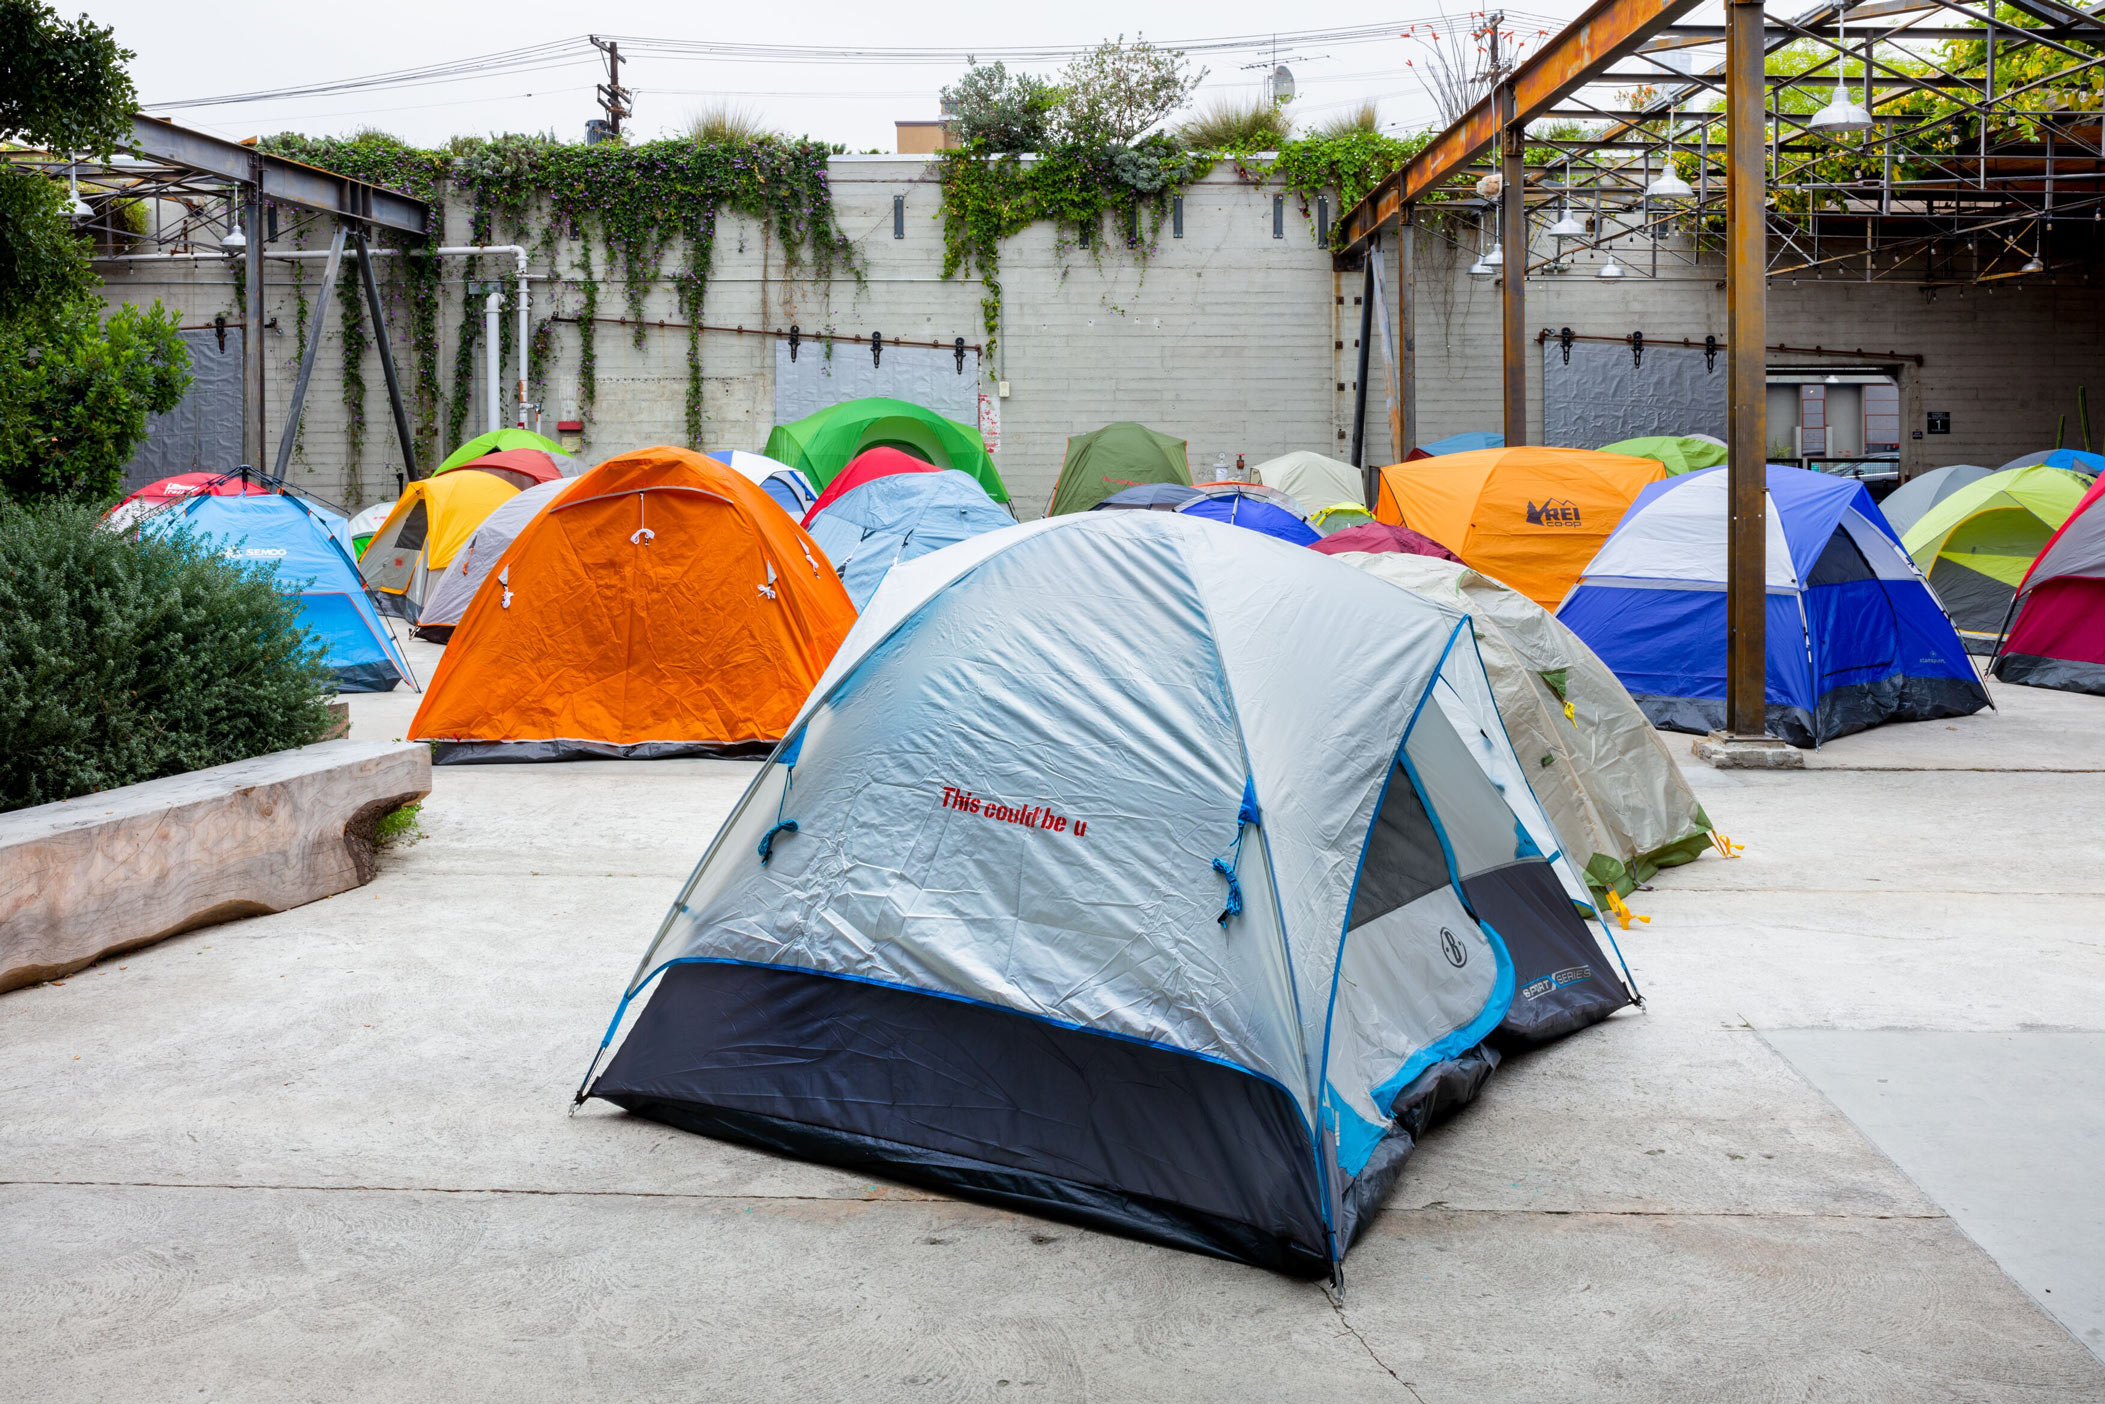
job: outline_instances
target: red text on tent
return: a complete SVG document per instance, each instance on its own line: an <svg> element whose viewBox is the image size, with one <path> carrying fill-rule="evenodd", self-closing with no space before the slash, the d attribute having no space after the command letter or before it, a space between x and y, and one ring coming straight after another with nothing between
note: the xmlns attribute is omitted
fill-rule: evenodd
<svg viewBox="0 0 2105 1404"><path fill-rule="evenodd" d="M1056 833L1069 833L1078 838L1086 835L1087 820L1075 820L1055 813L1045 805L1015 806L991 801L970 792L946 785L942 792L943 807L981 816L988 819Z"/></svg>

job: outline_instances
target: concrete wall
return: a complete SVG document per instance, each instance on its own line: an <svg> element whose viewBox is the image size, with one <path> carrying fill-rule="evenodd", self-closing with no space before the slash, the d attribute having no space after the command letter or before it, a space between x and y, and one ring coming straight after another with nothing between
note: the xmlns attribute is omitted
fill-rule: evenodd
<svg viewBox="0 0 2105 1404"><path fill-rule="evenodd" d="M1039 224L1003 248L1004 329L983 385L1006 379L996 459L1025 518L1043 511L1071 434L1130 418L1188 438L1194 471L1304 447L1348 457L1361 275L1337 273L1292 199L1286 203L1283 238L1273 238L1273 194L1220 170L1187 192L1183 239L1164 229L1158 252L1144 263L1123 250L1066 248L1060 231ZM2077 386L2105 387L2105 292L2089 287L1944 288L1932 297L1911 285L1783 281L1770 288L1770 343L1857 348L1925 357L1902 365L1903 464L1912 469L1965 460L1992 465L2052 441L2057 415L2074 416ZM831 174L839 222L853 240L865 278L818 281L788 267L768 228L737 215L722 220L704 319L711 324L945 342L982 340L979 282L943 279L939 189L932 163L916 157L836 157ZM1416 234L1417 441L1498 425L1498 285L1464 275L1476 243L1425 229ZM1652 342L1726 334L1722 268L1661 251L1660 279L1643 278L1650 250L1621 248L1630 277L1603 283L1585 258L1568 274L1530 279L1526 325L1620 338L1641 329ZM596 334L599 394L584 433L583 455L594 461L643 444L684 442L685 333L602 325ZM392 496L398 463L376 355L366 356L367 432L362 462L347 461L339 341L333 320L311 395L296 480L350 508ZM767 335L704 333L704 448L761 447L773 422L774 340ZM218 263L104 263L110 298L164 299L195 326L234 310L234 271ZM290 266L269 265L269 419L281 423L298 359ZM578 330L559 326L544 408L547 424L577 415ZM535 259L535 314L579 311L576 279L579 248L562 243L554 270ZM1377 338L1368 405L1368 458L1392 459ZM449 386L460 306L459 266L448 268L439 380ZM646 296L645 318L674 320L677 250ZM1541 433L1541 353L1529 346L1531 433ZM1952 414L1950 437L1910 438L1936 410ZM622 314L624 285L602 285L600 315ZM1395 315L1395 241L1386 250L1390 315ZM466 211L454 209L446 238L466 242ZM392 313L398 357L405 353L406 308ZM483 425L480 365L468 433ZM893 237L893 197L904 197L904 238ZM838 345L835 355L868 355L867 348Z"/></svg>
<svg viewBox="0 0 2105 1404"><path fill-rule="evenodd" d="M1988 286L1925 289L1902 284L1780 279L1769 286L1769 344L1866 351L1861 359L1770 353L1771 366L1889 365L1879 353L1920 355L1922 365L1900 362L1903 472L1960 462L1997 466L2022 452L2053 444L2057 417L2068 415L2067 444L2078 445L2076 392L2080 385L2105 395L2105 288L2029 285L2019 278ZM1428 230L1416 235L1419 440L1475 429L1499 430L1499 285L1496 279L1470 279L1463 271L1476 254L1473 232L1447 238ZM1648 251L1625 247L1616 252L1632 275L1613 282L1596 279L1598 259L1578 257L1570 274L1533 276L1526 287L1528 335L1569 326L1577 334L1622 338L1640 329L1648 341L1726 339L1727 324L1722 265L1709 258L1691 266L1677 248L1663 248L1658 280L1636 275L1650 266ZM1531 435L1541 433L1541 355L1529 346ZM1950 436L1926 436L1926 414L1950 412ZM2105 401L2093 401L2093 448L2105 437Z"/></svg>
<svg viewBox="0 0 2105 1404"><path fill-rule="evenodd" d="M1123 248L1062 250L1060 232L1040 224L1003 247L1004 333L986 370L1010 383L996 458L1022 516L1036 516L1049 499L1069 435L1127 418L1188 438L1193 469L1203 475L1220 454L1253 462L1300 446L1340 453L1351 404L1352 355L1357 278L1340 306L1330 258L1290 201L1281 238L1272 237L1272 197L1223 170L1186 193L1183 239L1165 225L1157 254L1143 262ZM720 225L704 321L721 324L929 341L983 341L978 280L943 280L939 185L931 163L912 157L841 157L830 170L838 219L853 241L866 278L817 281L785 269L782 250L760 223L728 214ZM646 327L639 349L628 327L600 326L596 336L598 402L587 420L583 455L594 461L640 445L684 442L685 333ZM392 496L398 462L377 355L366 355L367 436L361 465L347 462L340 383L341 343L333 314L308 404L295 480L350 507ZM773 423L774 337L704 333L704 448L761 448ZM164 300L193 325L235 310L235 270L210 263L103 263L110 299ZM269 415L274 446L299 360L290 264L268 266ZM577 414L578 329L559 325L544 409L548 428ZM459 261L448 261L440 384L449 386L460 311ZM678 251L647 295L645 319L678 319L670 278ZM534 259L534 320L547 312L551 269ZM624 284L606 280L598 304L601 317L623 315ZM481 354L467 433L483 428ZM405 356L406 308L390 312L397 360ZM449 210L448 242L467 243L466 211ZM557 254L561 273L574 279L579 249L567 240ZM579 311L577 286L554 292L564 314ZM904 238L894 238L893 196L905 197ZM834 355L868 355L868 348L840 345ZM594 248L594 267L607 279L604 250ZM490 278L502 261L484 258L481 276ZM1373 452L1387 452L1385 425ZM307 264L311 291L320 262ZM324 230L307 247L327 247Z"/></svg>

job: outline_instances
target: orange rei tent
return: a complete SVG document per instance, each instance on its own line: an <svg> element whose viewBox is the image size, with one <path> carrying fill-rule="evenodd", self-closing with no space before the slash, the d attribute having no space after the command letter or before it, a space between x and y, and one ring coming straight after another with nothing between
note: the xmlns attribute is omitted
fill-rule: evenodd
<svg viewBox="0 0 2105 1404"><path fill-rule="evenodd" d="M1554 611L1642 489L1667 474L1658 460L1577 449L1516 446L1433 456L1380 469L1376 520L1406 527L1441 543L1471 567Z"/></svg>
<svg viewBox="0 0 2105 1404"><path fill-rule="evenodd" d="M856 618L854 609L827 558L757 485L724 464L684 449L655 446L595 466L528 523L498 559L456 629L408 734L434 743L439 763L762 752L781 737Z"/></svg>

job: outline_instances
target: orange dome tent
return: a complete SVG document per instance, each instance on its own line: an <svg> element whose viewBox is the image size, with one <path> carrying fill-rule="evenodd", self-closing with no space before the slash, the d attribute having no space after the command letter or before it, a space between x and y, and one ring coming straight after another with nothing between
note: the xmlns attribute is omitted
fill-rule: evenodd
<svg viewBox="0 0 2105 1404"><path fill-rule="evenodd" d="M511 542L461 619L408 734L434 743L438 763L761 752L780 738L856 618L855 611L826 557L757 485L721 463L685 449L655 446L611 459L582 475Z"/></svg>
<svg viewBox="0 0 2105 1404"><path fill-rule="evenodd" d="M1517 447L1459 452L1382 467L1375 514L1378 521L1407 527L1445 545L1465 563L1554 611L1642 489L1667 474L1658 460L1567 448Z"/></svg>

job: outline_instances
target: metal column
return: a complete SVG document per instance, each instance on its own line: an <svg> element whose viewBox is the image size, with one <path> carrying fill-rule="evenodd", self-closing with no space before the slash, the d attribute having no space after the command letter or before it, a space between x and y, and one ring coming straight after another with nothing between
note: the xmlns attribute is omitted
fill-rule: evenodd
<svg viewBox="0 0 2105 1404"><path fill-rule="evenodd" d="M1502 376L1503 434L1508 447L1527 444L1527 364L1524 303L1528 248L1524 185L1524 130L1514 119L1515 97L1510 84L1499 87L1497 97L1501 136L1501 241L1504 257L1502 293Z"/></svg>
<svg viewBox="0 0 2105 1404"><path fill-rule="evenodd" d="M386 321L366 235L362 229L354 233L361 279L369 310L375 348L380 359L403 462L405 481L419 479L414 443L405 403L391 350Z"/></svg>
<svg viewBox="0 0 2105 1404"><path fill-rule="evenodd" d="M1366 484L1366 467L1364 455L1365 422L1368 390L1375 278L1374 260L1380 257L1380 244L1378 235L1362 253L1363 270L1357 345L1354 411L1351 439L1351 464L1362 470L1363 490Z"/></svg>
<svg viewBox="0 0 2105 1404"><path fill-rule="evenodd" d="M265 462L267 433L266 424L264 322L264 279L265 231L264 208L259 174L248 188L244 213L246 245L243 385L243 420L242 457L244 465L260 472Z"/></svg>
<svg viewBox="0 0 2105 1404"><path fill-rule="evenodd" d="M1728 0L1727 98L1728 138L1727 225L1729 524L1727 578L1728 637L1726 730L1735 738L1758 738L1766 732L1765 709L1766 275L1763 0Z"/></svg>
<svg viewBox="0 0 2105 1404"><path fill-rule="evenodd" d="M273 476L283 479L288 470L298 434L306 396L321 346L329 307L335 291L347 236L347 227L340 222L331 243L320 288L314 303L307 341L298 370L275 461Z"/></svg>
<svg viewBox="0 0 2105 1404"><path fill-rule="evenodd" d="M1392 413L1393 442L1399 458L1407 456L1414 445L1416 433L1415 393L1415 334L1414 229L1409 209L1405 209L1398 228L1397 318L1398 370L1395 407Z"/></svg>

